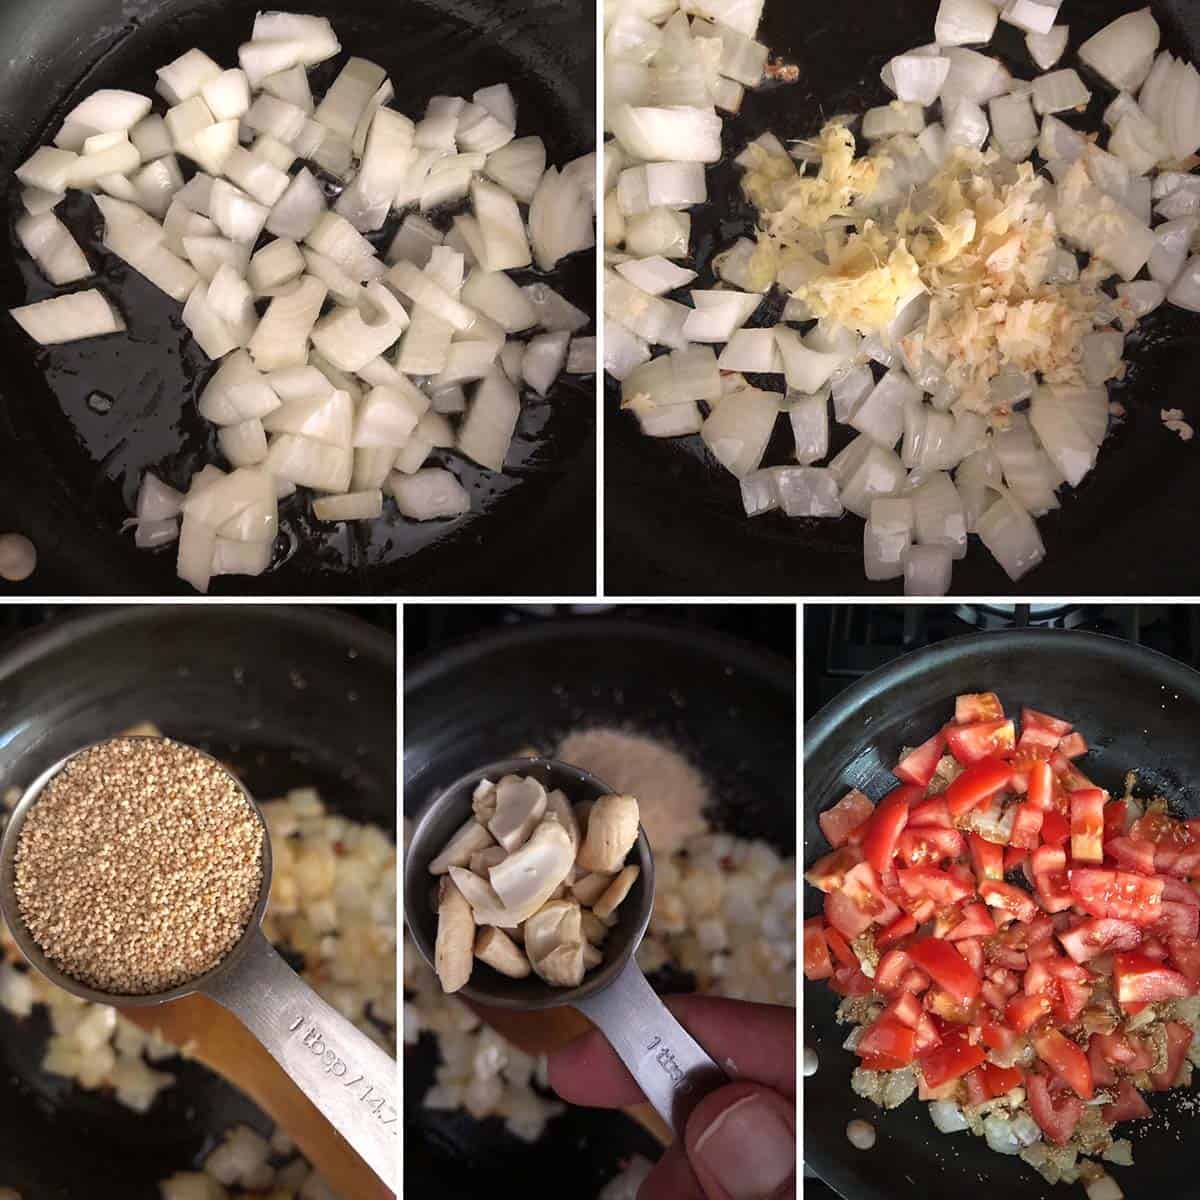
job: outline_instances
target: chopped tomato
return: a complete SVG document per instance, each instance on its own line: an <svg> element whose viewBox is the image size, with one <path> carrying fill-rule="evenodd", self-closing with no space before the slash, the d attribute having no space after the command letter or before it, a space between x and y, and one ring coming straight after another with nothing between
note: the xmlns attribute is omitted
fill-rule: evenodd
<svg viewBox="0 0 1200 1200"><path fill-rule="evenodd" d="M840 889L847 872L862 861L862 856L857 850L849 848L841 848L817 860L805 873L806 881L823 892L829 893Z"/></svg>
<svg viewBox="0 0 1200 1200"><path fill-rule="evenodd" d="M1116 998L1123 1008L1130 1002L1151 1003L1169 999L1186 997L1192 993L1192 986L1184 975L1163 965L1161 961L1151 958L1143 953L1131 952L1116 953L1113 962L1113 981Z"/></svg>
<svg viewBox="0 0 1200 1200"><path fill-rule="evenodd" d="M891 949L882 956L877 965L874 978L876 987L883 995L890 996L902 990L902 981L912 965L912 960L905 951L898 949Z"/></svg>
<svg viewBox="0 0 1200 1200"><path fill-rule="evenodd" d="M1112 1066L1103 1054L1100 1042L1097 1036L1093 1034L1089 1040L1087 1052L1089 1064L1092 1074L1093 1084L1098 1087L1116 1084L1117 1078Z"/></svg>
<svg viewBox="0 0 1200 1200"><path fill-rule="evenodd" d="M1195 840L1192 828L1188 823L1176 819L1161 811L1150 811L1136 821L1129 831L1130 837L1138 841L1143 841L1183 848L1192 844Z"/></svg>
<svg viewBox="0 0 1200 1200"><path fill-rule="evenodd" d="M1149 875L1153 874L1155 869L1155 846L1152 842L1136 841L1127 837L1121 836L1109 840L1104 847L1107 854L1115 860L1119 866L1127 870Z"/></svg>
<svg viewBox="0 0 1200 1200"><path fill-rule="evenodd" d="M946 745L946 739L943 730L939 732L905 756L893 770L893 774L906 783L917 786L923 790L927 788L935 772Z"/></svg>
<svg viewBox="0 0 1200 1200"><path fill-rule="evenodd" d="M964 725L955 725L947 728L947 746L955 758L965 767L994 755L1015 749L1015 730L1012 720L996 720Z"/></svg>
<svg viewBox="0 0 1200 1200"><path fill-rule="evenodd" d="M1179 1022L1166 1022L1165 1026L1167 1063L1162 1071L1150 1074L1155 1091L1167 1091L1175 1085L1186 1058L1193 1034L1189 1026Z"/></svg>
<svg viewBox="0 0 1200 1200"><path fill-rule="evenodd" d="M913 944L908 952L915 963L960 1004L973 1001L978 994L981 980L953 944L934 938L925 938Z"/></svg>
<svg viewBox="0 0 1200 1200"><path fill-rule="evenodd" d="M953 926L946 935L947 940L956 941L969 938L988 937L995 932L995 923L985 905L978 902L963 905L958 923Z"/></svg>
<svg viewBox="0 0 1200 1200"><path fill-rule="evenodd" d="M1050 1013L1051 1005L1050 999L1043 995L1022 995L1011 999L1005 1009L1005 1023L1018 1034L1026 1032Z"/></svg>
<svg viewBox="0 0 1200 1200"><path fill-rule="evenodd" d="M871 916L873 922L886 927L898 916L900 911L897 905L885 895L879 878L868 863L862 862L847 872L842 885L842 891L857 907Z"/></svg>
<svg viewBox="0 0 1200 1200"><path fill-rule="evenodd" d="M1077 963L1082 963L1109 951L1121 951L1132 950L1140 944L1143 931L1134 923L1108 918L1092 918L1081 922L1068 930L1060 931L1057 936L1067 954Z"/></svg>
<svg viewBox="0 0 1200 1200"><path fill-rule="evenodd" d="M1044 813L1053 810L1053 774L1047 761L1038 761L1031 766L1029 773L1029 783L1026 802Z"/></svg>
<svg viewBox="0 0 1200 1200"><path fill-rule="evenodd" d="M820 980L828 978L833 975L833 967L821 917L816 917L804 921L804 976L811 980Z"/></svg>
<svg viewBox="0 0 1200 1200"><path fill-rule="evenodd" d="M833 806L818 815L818 822L823 833L832 846L837 848L846 844L850 833L872 815L874 806L868 797L857 789L853 789Z"/></svg>
<svg viewBox="0 0 1200 1200"><path fill-rule="evenodd" d="M1044 845L1061 848L1070 836L1070 827L1068 818L1055 809L1045 812L1041 833L1041 838Z"/></svg>
<svg viewBox="0 0 1200 1200"><path fill-rule="evenodd" d="M1031 868L1038 900L1046 912L1055 913L1065 911L1072 906L1073 900L1069 889L1066 865L1066 854L1063 849L1043 845L1034 850L1031 861Z"/></svg>
<svg viewBox="0 0 1200 1200"><path fill-rule="evenodd" d="M1194 990L1200 988L1200 943L1194 940L1187 942L1168 936L1167 943L1170 958L1175 967L1188 979Z"/></svg>
<svg viewBox="0 0 1200 1200"><path fill-rule="evenodd" d="M861 996L871 994L874 990L872 982L858 967L843 966L835 969L833 977L829 984L834 991L843 996Z"/></svg>
<svg viewBox="0 0 1200 1200"><path fill-rule="evenodd" d="M900 887L906 894L914 898L928 898L938 906L951 905L973 894L972 887L948 872L935 867L922 866L898 870L897 875Z"/></svg>
<svg viewBox="0 0 1200 1200"><path fill-rule="evenodd" d="M999 910L1004 915L1026 923L1031 921L1038 915L1038 909L1032 898L1027 893L1013 885L1000 881L989 880L980 884L979 891L985 902L990 906Z"/></svg>
<svg viewBox="0 0 1200 1200"><path fill-rule="evenodd" d="M913 932L917 927L916 919L910 914L904 912L883 930L875 935L875 947L881 950Z"/></svg>
<svg viewBox="0 0 1200 1200"><path fill-rule="evenodd" d="M908 824L905 829L954 829L954 822L950 816L950 810L945 796L928 796L908 809Z"/></svg>
<svg viewBox="0 0 1200 1200"><path fill-rule="evenodd" d="M988 879L1003 880L1003 846L983 839L978 833L972 832L966 836L976 877L981 881Z"/></svg>
<svg viewBox="0 0 1200 1200"><path fill-rule="evenodd" d="M843 891L827 893L824 903L824 914L831 927L848 939L852 940L867 930L875 920L870 913L863 910Z"/></svg>
<svg viewBox="0 0 1200 1200"><path fill-rule="evenodd" d="M989 1099L980 1072L980 1068L976 1068L962 1077L962 1083L966 1091L966 1099L963 1107L973 1108L983 1104Z"/></svg>
<svg viewBox="0 0 1200 1200"><path fill-rule="evenodd" d="M949 992L937 987L931 986L924 996L924 1006L944 1022L953 1025L966 1025L974 1023L978 1013L978 1000L959 1000Z"/></svg>
<svg viewBox="0 0 1200 1200"><path fill-rule="evenodd" d="M948 787L945 794L951 815L957 817L963 815L1007 785L1011 777L1011 769L1004 760L997 758L986 758L965 769Z"/></svg>
<svg viewBox="0 0 1200 1200"><path fill-rule="evenodd" d="M1071 733L1073 726L1069 722L1029 707L1023 707L1021 711L1021 722L1022 728L1033 727L1047 730L1058 738L1062 738Z"/></svg>
<svg viewBox="0 0 1200 1200"><path fill-rule="evenodd" d="M1139 924L1152 924L1159 918L1163 886L1162 882L1132 873L1101 869L1080 868L1069 871L1070 890L1078 906L1093 916L1117 918Z"/></svg>
<svg viewBox="0 0 1200 1200"><path fill-rule="evenodd" d="M909 809L912 802L920 797L921 789L902 785L886 795L880 802L867 823L861 845L864 858L878 872L883 872L891 861L899 835L907 823Z"/></svg>
<svg viewBox="0 0 1200 1200"><path fill-rule="evenodd" d="M1006 873L1024 866L1029 854L1027 849L1010 845L1004 849L1004 868Z"/></svg>
<svg viewBox="0 0 1200 1200"><path fill-rule="evenodd" d="M1083 1100L1091 1100L1094 1091L1088 1058L1082 1049L1057 1029L1051 1027L1035 1037L1033 1044L1038 1057Z"/></svg>
<svg viewBox="0 0 1200 1200"><path fill-rule="evenodd" d="M1148 1118L1152 1116L1152 1112L1139 1091L1129 1080L1122 1080L1118 1086L1116 1097L1113 1102L1103 1107L1102 1114L1104 1121L1109 1124L1115 1124L1124 1121Z"/></svg>
<svg viewBox="0 0 1200 1200"><path fill-rule="evenodd" d="M1061 739L1051 731L1034 726L1023 726L1017 745L1019 751L1044 756L1057 749Z"/></svg>
<svg viewBox="0 0 1200 1200"><path fill-rule="evenodd" d="M1035 1121L1049 1140L1061 1146L1069 1141L1082 1115L1084 1106L1082 1101L1068 1091L1060 1092L1057 1097L1052 1096L1049 1081L1043 1076L1031 1074L1026 1077L1026 1087L1032 1115Z"/></svg>
<svg viewBox="0 0 1200 1200"><path fill-rule="evenodd" d="M1087 743L1083 736L1076 731L1064 737L1059 743L1058 750L1069 759L1073 759L1085 755L1088 751Z"/></svg>
<svg viewBox="0 0 1200 1200"><path fill-rule="evenodd" d="M896 851L900 860L910 866L933 864L944 860L957 858L965 852L965 842L958 830L932 827L914 829L910 827L905 829L899 836Z"/></svg>
<svg viewBox="0 0 1200 1200"><path fill-rule="evenodd" d="M985 1061L977 1070L983 1084L987 1099L990 1099L1005 1095L1022 1084L1024 1076L1022 1071L1016 1068L1003 1068Z"/></svg>
<svg viewBox="0 0 1200 1200"><path fill-rule="evenodd" d="M960 725L967 725L980 722L993 721L1004 717L1003 707L997 695L991 692L961 694L956 697L955 708L955 722Z"/></svg>
<svg viewBox="0 0 1200 1200"><path fill-rule="evenodd" d="M980 1024L980 1037L984 1045L998 1052L1003 1053L1011 1049L1015 1044L1019 1034L1007 1025L997 1021L985 1018Z"/></svg>
<svg viewBox="0 0 1200 1200"><path fill-rule="evenodd" d="M1127 813L1126 804L1124 800L1106 802L1104 809L1104 832L1103 836L1107 852L1107 843L1118 837L1122 837L1125 832Z"/></svg>
<svg viewBox="0 0 1200 1200"><path fill-rule="evenodd" d="M859 967L859 962L843 935L834 927L825 927L824 934L828 948L840 966Z"/></svg>
<svg viewBox="0 0 1200 1200"><path fill-rule="evenodd" d="M1138 948L1142 954L1157 961L1163 961L1169 956L1166 946L1153 935L1148 933Z"/></svg>
<svg viewBox="0 0 1200 1200"><path fill-rule="evenodd" d="M885 1057L895 1062L897 1066L903 1066L913 1061L916 1036L914 1029L902 1023L894 1014L886 1013L865 1030L858 1043L855 1052L861 1057Z"/></svg>
<svg viewBox="0 0 1200 1200"><path fill-rule="evenodd" d="M944 1036L940 1045L920 1060L921 1072L928 1087L935 1088L949 1081L957 1079L971 1071L985 1061L985 1052L981 1046L971 1044L966 1030L954 1030Z"/></svg>
<svg viewBox="0 0 1200 1200"><path fill-rule="evenodd" d="M978 975L982 973L984 962L983 949L982 944L978 938L966 938L954 943L957 949L974 972Z"/></svg>
<svg viewBox="0 0 1200 1200"><path fill-rule="evenodd" d="M1174 937L1181 940L1195 942L1200 933L1200 910L1191 904L1165 899L1160 905L1162 914L1155 927L1161 937Z"/></svg>
<svg viewBox="0 0 1200 1200"><path fill-rule="evenodd" d="M1103 848L1102 839L1104 824L1103 814L1105 795L1100 789L1081 789L1072 793L1070 802L1071 824L1071 853L1074 861L1098 864L1103 861Z"/></svg>
<svg viewBox="0 0 1200 1200"><path fill-rule="evenodd" d="M1119 1033L1096 1034L1093 1039L1107 1061L1131 1074L1147 1070L1154 1064L1156 1056L1153 1046L1148 1042L1131 1035Z"/></svg>

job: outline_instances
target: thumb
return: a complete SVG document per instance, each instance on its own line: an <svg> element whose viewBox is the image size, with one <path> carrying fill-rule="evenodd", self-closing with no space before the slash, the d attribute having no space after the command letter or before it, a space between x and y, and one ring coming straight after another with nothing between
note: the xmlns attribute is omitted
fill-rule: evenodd
<svg viewBox="0 0 1200 1200"><path fill-rule="evenodd" d="M690 1115L686 1126L685 1143L691 1166L708 1200L781 1200L795 1195L796 1144L794 1104L775 1091L753 1083L737 1081L706 1096Z"/></svg>

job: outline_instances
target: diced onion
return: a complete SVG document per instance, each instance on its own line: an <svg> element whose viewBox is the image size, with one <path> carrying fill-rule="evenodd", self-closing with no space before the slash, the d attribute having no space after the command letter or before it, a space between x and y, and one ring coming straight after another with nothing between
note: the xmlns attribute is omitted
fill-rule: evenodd
<svg viewBox="0 0 1200 1200"><path fill-rule="evenodd" d="M314 501L313 510L315 517L322 521L346 521L378 518L382 513L382 492L378 488L368 490L318 498Z"/></svg>
<svg viewBox="0 0 1200 1200"><path fill-rule="evenodd" d="M1168 302L1178 307L1195 312L1200 312L1200 256L1194 256L1187 261L1167 294Z"/></svg>
<svg viewBox="0 0 1200 1200"><path fill-rule="evenodd" d="M1069 27L1064 25L1055 25L1048 33L1029 33L1026 37L1026 45L1033 60L1043 71L1048 70L1060 60L1065 52L1069 36Z"/></svg>
<svg viewBox="0 0 1200 1200"><path fill-rule="evenodd" d="M1148 6L1136 12L1126 13L1099 31L1080 46L1078 57L1117 89L1133 93L1141 86L1150 70L1160 39L1160 29L1150 10Z"/></svg>
<svg viewBox="0 0 1200 1200"><path fill-rule="evenodd" d="M999 15L996 7L988 0L941 0L935 23L935 40L941 46L957 46L975 44L985 44L990 41L995 31Z"/></svg>
<svg viewBox="0 0 1200 1200"><path fill-rule="evenodd" d="M949 591L952 569L951 553L947 547L914 545L904 554L905 595L943 596Z"/></svg>
<svg viewBox="0 0 1200 1200"><path fill-rule="evenodd" d="M1000 496L977 521L977 530L985 545L1014 583L1045 559L1045 549L1035 523L1030 516L1007 496Z"/></svg>
<svg viewBox="0 0 1200 1200"><path fill-rule="evenodd" d="M952 1100L935 1100L928 1105L931 1118L939 1132L946 1134L957 1132L967 1129L969 1125L956 1102Z"/></svg>
<svg viewBox="0 0 1200 1200"><path fill-rule="evenodd" d="M93 288L11 309L10 313L28 335L42 345L58 344L126 330L125 323L115 308L102 293Z"/></svg>
<svg viewBox="0 0 1200 1200"><path fill-rule="evenodd" d="M420 521L458 516L470 511L470 497L455 477L447 470L440 468L428 468L409 475L394 473L387 480L388 489L394 497L401 515Z"/></svg>

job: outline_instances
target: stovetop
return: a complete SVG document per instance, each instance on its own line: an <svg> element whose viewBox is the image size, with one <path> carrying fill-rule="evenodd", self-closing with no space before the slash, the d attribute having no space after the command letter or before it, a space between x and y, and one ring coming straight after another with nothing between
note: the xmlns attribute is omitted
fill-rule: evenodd
<svg viewBox="0 0 1200 1200"><path fill-rule="evenodd" d="M1200 667L1200 608L1184 605L987 605L806 605L804 632L805 663L804 714L806 720L857 679L914 650L977 631L1029 625L1084 630L1127 639L1149 647L1195 667Z"/></svg>

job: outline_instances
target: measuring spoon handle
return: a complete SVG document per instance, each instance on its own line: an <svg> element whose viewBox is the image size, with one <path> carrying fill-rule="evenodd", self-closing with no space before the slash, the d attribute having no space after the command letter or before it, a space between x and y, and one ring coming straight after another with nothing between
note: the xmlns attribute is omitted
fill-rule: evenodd
<svg viewBox="0 0 1200 1200"><path fill-rule="evenodd" d="M205 988L206 993L240 1020L304 1092L347 1142L393 1192L398 1192L400 1130L397 1062L312 990L277 953L260 930L248 941L243 955Z"/></svg>
<svg viewBox="0 0 1200 1200"><path fill-rule="evenodd" d="M667 1009L632 958L609 985L575 1004L603 1033L649 1101L677 1137L681 1136L689 1113L704 1096L729 1081L723 1071Z"/></svg>

